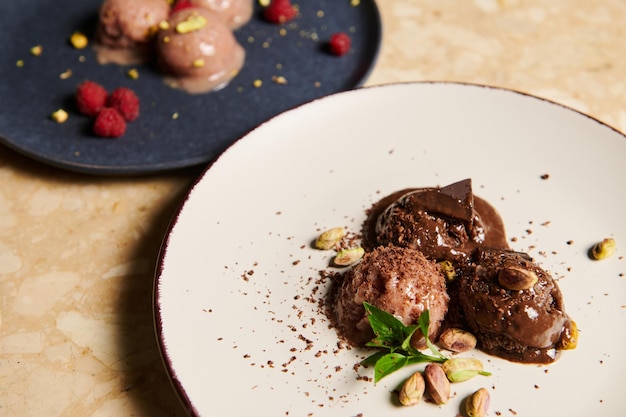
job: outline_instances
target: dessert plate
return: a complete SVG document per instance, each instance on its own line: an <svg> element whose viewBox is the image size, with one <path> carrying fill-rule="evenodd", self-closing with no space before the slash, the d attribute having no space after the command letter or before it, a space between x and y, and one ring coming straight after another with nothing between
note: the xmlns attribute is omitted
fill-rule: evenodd
<svg viewBox="0 0 626 417"><path fill-rule="evenodd" d="M80 30L89 35L93 33L101 0L67 0L61 7L57 1L33 0L26 7L18 2L3 2L0 18L5 37L0 46L0 98L0 143L45 163L74 171L103 175L129 175L159 172L208 163L237 139L262 122L287 109L326 95L360 86L369 74L376 59L381 39L380 17L374 0L362 0L355 7L348 1L308 0L300 3L300 17L282 26L267 23L261 16L261 6L255 1L255 14L251 22L235 33L246 50L247 58L244 68L226 88L210 94L192 95L167 87L159 73L150 65L134 66L98 65L92 47L77 51L67 42L73 31ZM78 84L87 78L100 83L110 90L123 85L134 89L142 102L141 117L128 125L126 135L116 140L97 138L91 132L91 122L75 110L73 95ZM331 34L340 31L349 33L354 43L351 52L341 57L333 56L325 50ZM70 115L68 122L57 124L49 116L59 108L65 108ZM139 70L139 79L131 80L126 73L131 67ZM44 47L41 56L32 56L30 48L37 45ZM273 82L272 77L283 77L287 84ZM254 86L256 80L263 81L260 87Z"/></svg>
<svg viewBox="0 0 626 417"><path fill-rule="evenodd" d="M322 98L272 118L232 145L200 177L174 219L164 242L155 279L155 322L164 363L190 415L335 416L461 416L464 398L481 386L491 393L490 416L622 416L626 401L619 381L626 370L626 331L626 263L624 259L626 190L618 184L626 175L626 137L599 121L557 104L512 91L453 83L409 83L363 88ZM323 229L342 226L357 234L371 204L393 191L410 187L445 185L464 178L472 178L475 194L492 203L503 217L512 249L528 252L559 281L567 310L581 329L578 349L565 351L556 363L544 366L513 363L475 351L462 355L480 358L491 375L452 385L453 398L444 406L423 402L413 407L398 407L393 390L420 365L398 371L374 385L371 369L354 367L369 351L342 346L323 311L329 282L320 271L331 272L332 251L318 251L310 245ZM594 243L612 236L619 246L614 257L592 262L586 253Z"/></svg>

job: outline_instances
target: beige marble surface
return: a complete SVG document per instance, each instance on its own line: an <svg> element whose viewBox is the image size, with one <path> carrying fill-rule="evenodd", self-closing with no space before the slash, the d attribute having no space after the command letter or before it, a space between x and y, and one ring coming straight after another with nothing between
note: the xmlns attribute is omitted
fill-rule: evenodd
<svg viewBox="0 0 626 417"><path fill-rule="evenodd" d="M83 417L136 416L185 416L161 363L153 329L151 302L155 260L169 220L202 168L146 178L99 178L66 172L31 161L0 146L0 416L79 416ZM616 0L378 0L385 32L380 57L366 85L425 80L459 81L505 87L551 99L591 115L621 131L626 131L626 1Z"/></svg>

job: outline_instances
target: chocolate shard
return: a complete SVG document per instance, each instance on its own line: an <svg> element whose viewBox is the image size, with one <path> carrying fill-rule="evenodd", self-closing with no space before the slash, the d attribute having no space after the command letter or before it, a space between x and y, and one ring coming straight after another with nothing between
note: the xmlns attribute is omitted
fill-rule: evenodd
<svg viewBox="0 0 626 417"><path fill-rule="evenodd" d="M419 208L432 213L438 213L449 218L463 221L471 224L474 217L474 201L472 189L471 179L465 179L438 189L434 189L430 192L420 193L419 202Z"/></svg>

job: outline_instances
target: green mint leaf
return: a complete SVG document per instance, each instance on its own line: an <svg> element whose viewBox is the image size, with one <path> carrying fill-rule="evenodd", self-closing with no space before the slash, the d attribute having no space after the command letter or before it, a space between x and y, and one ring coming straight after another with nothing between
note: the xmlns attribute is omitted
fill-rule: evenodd
<svg viewBox="0 0 626 417"><path fill-rule="evenodd" d="M379 358L375 365L374 374L374 382L376 383L386 376L402 368L408 364L408 359L406 356L399 353L388 353Z"/></svg>
<svg viewBox="0 0 626 417"><path fill-rule="evenodd" d="M364 301L364 306L368 314L368 318L370 325L376 336L375 340L379 341L381 345L388 345L386 344L397 345L402 338L402 336L405 332L405 326L401 321L391 314L376 307Z"/></svg>
<svg viewBox="0 0 626 417"><path fill-rule="evenodd" d="M417 325L406 326L397 317L364 301L363 305L368 315L368 319L375 336L366 346L387 350L377 352L363 360L361 364L365 366L374 365L374 382L376 383L386 376L408 365L423 362L435 362L442 363L447 359L429 339L429 310L424 311L418 319ZM411 345L411 339L418 328L424 338L428 347L434 356L424 354Z"/></svg>
<svg viewBox="0 0 626 417"><path fill-rule="evenodd" d="M383 351L379 351L369 356L361 361L361 365L366 366L374 366L378 360L388 353Z"/></svg>

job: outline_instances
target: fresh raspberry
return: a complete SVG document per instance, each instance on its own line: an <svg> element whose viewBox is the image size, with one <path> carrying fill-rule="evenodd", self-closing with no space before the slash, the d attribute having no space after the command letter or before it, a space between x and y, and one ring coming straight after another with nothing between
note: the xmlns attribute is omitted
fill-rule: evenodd
<svg viewBox="0 0 626 417"><path fill-rule="evenodd" d="M132 89L120 87L114 90L108 98L106 106L114 108L123 116L126 121L134 121L139 117L140 109L139 99Z"/></svg>
<svg viewBox="0 0 626 417"><path fill-rule="evenodd" d="M93 131L97 136L104 137L116 138L121 136L125 133L127 124L124 118L115 108L105 107L98 114L93 125Z"/></svg>
<svg viewBox="0 0 626 417"><path fill-rule="evenodd" d="M329 47L330 53L337 56L341 56L348 53L351 47L351 39L349 35L343 32L334 33L330 38Z"/></svg>
<svg viewBox="0 0 626 417"><path fill-rule="evenodd" d="M264 9L264 15L265 19L272 23L281 24L289 21L293 19L297 16L298 12L296 8L291 4L291 0L272 0L270 4Z"/></svg>
<svg viewBox="0 0 626 417"><path fill-rule="evenodd" d="M85 81L79 85L76 92L76 102L80 113L89 116L96 116L101 109L105 106L108 94L105 88L99 84L92 81Z"/></svg>
<svg viewBox="0 0 626 417"><path fill-rule="evenodd" d="M190 0L178 0L172 7L170 10L170 15L171 15L179 11L184 9L196 7L196 6L191 3Z"/></svg>

